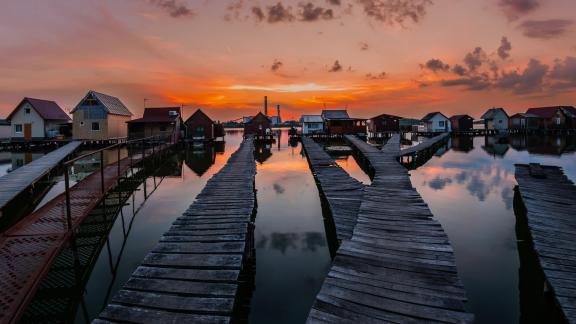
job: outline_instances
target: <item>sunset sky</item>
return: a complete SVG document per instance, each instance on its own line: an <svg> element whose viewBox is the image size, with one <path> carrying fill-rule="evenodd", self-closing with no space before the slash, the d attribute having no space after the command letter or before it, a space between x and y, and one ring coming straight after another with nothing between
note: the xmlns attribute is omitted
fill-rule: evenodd
<svg viewBox="0 0 576 324"><path fill-rule="evenodd" d="M263 95L268 95L271 105L281 104L283 119L296 119L303 113L319 113L323 107L342 109L346 107L354 117L370 117L383 112L420 118L428 112L439 110L446 114L467 113L477 118L491 106L503 106L510 112L523 111L530 106L553 105L576 105L576 0L311 0L301 1L279 0L130 0L116 1L94 0L0 0L0 118L5 117L24 96L53 100L69 110L91 89L119 97L137 117L142 114L145 97L148 106L185 105L186 115L201 107L215 119L228 120L261 111Z"/></svg>

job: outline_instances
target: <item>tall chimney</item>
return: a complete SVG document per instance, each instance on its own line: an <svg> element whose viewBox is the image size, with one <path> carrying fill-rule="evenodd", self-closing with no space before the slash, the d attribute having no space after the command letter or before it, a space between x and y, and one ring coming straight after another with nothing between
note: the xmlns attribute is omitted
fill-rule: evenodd
<svg viewBox="0 0 576 324"><path fill-rule="evenodd" d="M268 116L268 100L266 95L264 98L264 115Z"/></svg>
<svg viewBox="0 0 576 324"><path fill-rule="evenodd" d="M277 105L277 116L280 117L280 105Z"/></svg>

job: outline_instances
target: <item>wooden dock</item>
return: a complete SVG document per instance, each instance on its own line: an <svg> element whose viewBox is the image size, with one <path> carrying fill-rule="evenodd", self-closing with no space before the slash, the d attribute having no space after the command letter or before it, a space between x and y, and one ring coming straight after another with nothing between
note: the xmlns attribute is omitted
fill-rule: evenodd
<svg viewBox="0 0 576 324"><path fill-rule="evenodd" d="M447 236L418 193L412 186L406 169L396 161L396 156L384 153L399 151L399 140L393 138L381 151L354 136L346 136L347 140L365 156L374 172L372 185L366 187L360 208L357 223L351 239L343 242L339 249L308 318L309 323L332 322L379 323L384 322L404 323L423 322L470 323L475 317L464 309L466 298L464 289L458 277L453 251Z"/></svg>
<svg viewBox="0 0 576 324"><path fill-rule="evenodd" d="M321 146L308 137L303 137L302 142L309 164L314 176L321 194L327 203L332 217L333 224L336 230L336 236L339 241L346 239L350 239L357 220L358 212L363 194L364 186L362 183L352 177L337 164L332 157L327 154Z"/></svg>
<svg viewBox="0 0 576 324"><path fill-rule="evenodd" d="M145 258L122 289L116 293L111 302L102 312L96 323L107 321L119 322L182 323L226 323L236 319L236 315L242 306L238 299L241 288L246 280L244 276L253 253L253 220L256 205L254 184L256 171L253 139L248 136L220 171L210 179L195 201L183 215L176 220L168 232L162 237L157 245Z"/></svg>
<svg viewBox="0 0 576 324"><path fill-rule="evenodd" d="M526 219L535 252L549 288L553 294L555 301L567 322L576 324L576 217L576 186L564 173L561 168L553 166L544 166L537 164L516 164L515 177L518 183L518 189L524 206L526 210Z"/></svg>
<svg viewBox="0 0 576 324"><path fill-rule="evenodd" d="M450 138L450 133L442 133L442 134L429 138L427 138L422 142L414 146L401 150L399 156L403 156L416 155L423 151L434 150L436 149L438 145Z"/></svg>
<svg viewBox="0 0 576 324"><path fill-rule="evenodd" d="M2 211L6 206L9 203L32 185L41 179L60 164L65 159L77 149L83 143L80 141L74 141L59 148L5 175L0 178L0 217L2 217Z"/></svg>
<svg viewBox="0 0 576 324"><path fill-rule="evenodd" d="M139 153L129 158L124 158L105 167L102 173L98 171L80 181L70 188L70 201L71 223L67 219L66 193L62 193L31 214L24 218L0 235L0 306L2 310L0 314L0 322L17 322L22 313L33 296L37 287L59 253L68 243L70 238L89 214L92 209L98 205L108 192L117 186L120 179L133 165L143 160L143 155ZM164 151L163 149L143 149L146 159ZM164 149L170 147L164 144Z"/></svg>

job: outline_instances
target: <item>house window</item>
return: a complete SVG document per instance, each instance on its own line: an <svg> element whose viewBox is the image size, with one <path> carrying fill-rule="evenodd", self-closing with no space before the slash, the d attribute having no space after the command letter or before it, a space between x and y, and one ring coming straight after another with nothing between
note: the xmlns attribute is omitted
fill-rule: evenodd
<svg viewBox="0 0 576 324"><path fill-rule="evenodd" d="M500 119L498 122L500 124L502 124L503 120Z"/></svg>
<svg viewBox="0 0 576 324"><path fill-rule="evenodd" d="M14 128L15 133L22 133L22 124L16 124L15 123Z"/></svg>
<svg viewBox="0 0 576 324"><path fill-rule="evenodd" d="M439 121L439 127L445 127L445 121Z"/></svg>
<svg viewBox="0 0 576 324"><path fill-rule="evenodd" d="M80 126L84 126L84 121L80 121Z"/></svg>
<svg viewBox="0 0 576 324"><path fill-rule="evenodd" d="M30 108L25 108L25 114L30 114L30 110L31 112Z"/></svg>
<svg viewBox="0 0 576 324"><path fill-rule="evenodd" d="M561 123L561 119L562 118L558 117L554 120L556 121L556 125L560 125Z"/></svg>
<svg viewBox="0 0 576 324"><path fill-rule="evenodd" d="M196 129L197 132L204 132L204 127L202 126L198 126ZM260 124L259 126L260 130L262 127Z"/></svg>
<svg viewBox="0 0 576 324"><path fill-rule="evenodd" d="M100 131L100 126L99 122L92 122L91 126L91 130L94 131Z"/></svg>

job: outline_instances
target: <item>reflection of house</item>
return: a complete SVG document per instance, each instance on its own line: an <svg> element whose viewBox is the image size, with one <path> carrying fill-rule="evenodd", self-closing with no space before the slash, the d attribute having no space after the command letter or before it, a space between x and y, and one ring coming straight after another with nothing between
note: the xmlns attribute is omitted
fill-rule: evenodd
<svg viewBox="0 0 576 324"><path fill-rule="evenodd" d="M324 122L324 128L326 133L331 134L366 134L366 119L350 118L346 110L322 110L321 116Z"/></svg>
<svg viewBox="0 0 576 324"><path fill-rule="evenodd" d="M474 119L471 116L467 115L455 115L451 117L450 116L450 121L452 130L455 131L469 131L473 129L473 123Z"/></svg>
<svg viewBox="0 0 576 324"><path fill-rule="evenodd" d="M428 114L421 119L424 124L426 132L434 132L432 133L441 132L447 132L451 131L451 126L450 121L445 115L440 112L433 112Z"/></svg>
<svg viewBox="0 0 576 324"><path fill-rule="evenodd" d="M9 120L1 119L0 120L0 140L7 139L9 139L11 136L11 124Z"/></svg>
<svg viewBox="0 0 576 324"><path fill-rule="evenodd" d="M200 141L210 141L217 137L217 132L216 125L213 120L204 113L201 109L197 109L185 122L186 130L187 134L186 135L187 139L191 140Z"/></svg>
<svg viewBox="0 0 576 324"><path fill-rule="evenodd" d="M130 139L144 138L152 136L170 136L174 134L178 134L180 130L181 118L180 107L165 107L161 108L146 108L142 118L131 120L127 122L128 126L128 135Z"/></svg>
<svg viewBox="0 0 576 324"><path fill-rule="evenodd" d="M559 106L555 107L546 107L532 108L528 109L526 113L532 115L538 116L540 119L540 128L547 129L571 129L576 128L576 108L569 106Z"/></svg>
<svg viewBox="0 0 576 324"><path fill-rule="evenodd" d="M539 128L540 124L540 120L539 116L529 113L518 113L510 117L509 126L510 129L521 130L535 130Z"/></svg>
<svg viewBox="0 0 576 324"><path fill-rule="evenodd" d="M323 121L322 116L318 115L302 115L300 119L300 121L302 125L302 134L305 135L320 133L322 133L324 125Z"/></svg>
<svg viewBox="0 0 576 324"><path fill-rule="evenodd" d="M53 138L66 132L65 129L69 129L70 118L62 109L58 104L52 101L30 98L24 98L10 114L7 118L11 123L12 127L10 137L14 140L39 140L47 138Z"/></svg>
<svg viewBox="0 0 576 324"><path fill-rule="evenodd" d="M13 171L35 160L40 158L45 155L45 153L39 152L11 152L11 162L12 166L10 171Z"/></svg>
<svg viewBox="0 0 576 324"><path fill-rule="evenodd" d="M484 125L486 130L507 130L509 125L509 116L503 108L491 108L480 117L484 120Z"/></svg>
<svg viewBox="0 0 576 324"><path fill-rule="evenodd" d="M272 156L271 145L267 144L257 144L255 148L255 159L261 164L262 164Z"/></svg>
<svg viewBox="0 0 576 324"><path fill-rule="evenodd" d="M185 163L196 175L200 177L207 172L210 168L215 162L215 151L214 147L210 146L206 146L204 150L187 150L185 154Z"/></svg>
<svg viewBox="0 0 576 324"><path fill-rule="evenodd" d="M86 95L71 112L73 115L73 133L74 139L93 140L106 140L127 137L128 132L126 122L131 119L132 114L128 109L118 98L90 90Z"/></svg>
<svg viewBox="0 0 576 324"><path fill-rule="evenodd" d="M509 149L509 145L506 143L501 143L501 138L493 136L485 136L485 145L481 147L486 151L486 152L492 156L497 157L504 157Z"/></svg>
<svg viewBox="0 0 576 324"><path fill-rule="evenodd" d="M370 119L368 127L369 131L373 133L390 132L398 132L400 129L400 121L402 118L397 116L386 114L381 114Z"/></svg>
<svg viewBox="0 0 576 324"><path fill-rule="evenodd" d="M418 128L421 124L423 122L419 121L421 120L415 119L404 118L399 121L399 127L401 131L406 132L418 132Z"/></svg>
<svg viewBox="0 0 576 324"><path fill-rule="evenodd" d="M265 133L266 129L270 129L272 125L271 124L271 120L266 116L262 113L260 111L257 115L252 118L251 118L249 122L245 124L244 129L244 133L245 135L254 134L261 134Z"/></svg>
<svg viewBox="0 0 576 324"><path fill-rule="evenodd" d="M456 136L452 138L452 150L462 152L468 152L473 150L474 148L474 137L470 136Z"/></svg>

